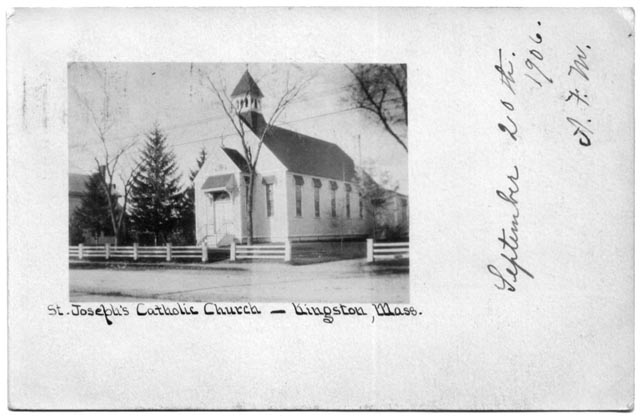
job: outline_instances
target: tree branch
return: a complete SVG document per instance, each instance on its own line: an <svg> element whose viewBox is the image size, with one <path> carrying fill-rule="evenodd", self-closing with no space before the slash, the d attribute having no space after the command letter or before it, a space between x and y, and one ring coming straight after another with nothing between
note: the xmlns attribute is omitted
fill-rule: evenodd
<svg viewBox="0 0 640 419"><path fill-rule="evenodd" d="M386 131L408 152L408 147L391 125L392 123L391 117L384 105L386 96L388 92L385 81L382 74L367 74L367 70L376 70L376 68L365 68L361 66L355 69L345 65L347 69L354 77L356 84L352 89L352 97L356 107L373 113L381 123ZM403 108L405 111L405 121L406 119L406 95L403 90L400 95L403 101ZM394 74L391 78L392 85L397 88L393 79L398 76ZM381 70L389 72L391 67L383 67ZM397 83L401 84L400 79Z"/></svg>
<svg viewBox="0 0 640 419"><path fill-rule="evenodd" d="M264 139L271 127L277 122L284 111L291 103L297 99L303 90L310 81L310 79L306 79L289 87L289 73L287 73L286 84L286 88L284 93L280 98L274 110L270 116L265 128L260 135L255 157L255 160L251 162L254 169L257 164Z"/></svg>
<svg viewBox="0 0 640 419"><path fill-rule="evenodd" d="M208 88L215 94L218 99L218 103L222 108L224 112L232 124L234 129L241 138L243 137L243 133L241 129L238 125L235 120L234 114L236 110L232 102L224 92L225 99L220 91L208 74L200 73L203 74L209 84Z"/></svg>

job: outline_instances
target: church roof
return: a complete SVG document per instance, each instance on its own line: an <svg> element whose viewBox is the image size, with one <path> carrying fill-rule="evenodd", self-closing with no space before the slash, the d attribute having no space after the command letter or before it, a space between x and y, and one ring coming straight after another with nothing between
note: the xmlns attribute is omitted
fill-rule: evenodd
<svg viewBox="0 0 640 419"><path fill-rule="evenodd" d="M354 162L340 147L335 144L276 126L271 125L264 136L263 143L289 171L302 174L346 181L350 181L355 177ZM249 126L256 136L260 137L268 125L261 114L252 111L252 115L240 114L244 122Z"/></svg>
<svg viewBox="0 0 640 419"><path fill-rule="evenodd" d="M249 172L249 168L248 163L243 155L238 151L234 149L228 148L221 148L227 155L242 172L247 173Z"/></svg>
<svg viewBox="0 0 640 419"><path fill-rule="evenodd" d="M264 97L259 87L250 74L247 69L242 76L240 80L232 92L231 97L238 96L243 96L248 93L259 98Z"/></svg>

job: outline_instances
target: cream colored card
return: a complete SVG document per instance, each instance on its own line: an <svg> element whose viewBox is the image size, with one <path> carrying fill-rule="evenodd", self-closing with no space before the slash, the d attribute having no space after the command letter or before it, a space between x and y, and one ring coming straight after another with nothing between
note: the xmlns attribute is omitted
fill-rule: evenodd
<svg viewBox="0 0 640 419"><path fill-rule="evenodd" d="M8 17L8 233L9 407L15 409L494 409L629 410L634 404L634 12L630 9L312 9L177 9L18 9ZM90 118L78 97L98 102L99 80L121 89L112 98L117 111L113 131L124 134L148 132L154 121L165 128L185 174L202 144L215 150L232 145L233 127L227 123L203 74L224 79L229 93L247 68L257 78L268 112L289 74L315 75L302 105L290 107L276 125L336 144L358 165L369 164L390 176L398 207L408 199L410 264L401 275L364 259L327 260L318 264L207 262L228 270L136 269L70 269L69 224L69 173L91 173L99 149L90 137ZM288 201L285 237L293 236L293 258L312 233L322 238L332 229L342 232L331 239L334 246L365 242L359 227L355 200L346 224L321 213L313 220L313 179L321 179L321 205L331 205L331 182L336 181L340 200L346 195L348 179L316 170L305 149L291 152L273 205ZM408 145L408 153L376 119L338 100L356 63L407 65L408 129L398 135ZM102 305L120 310L120 315L73 315ZM219 186L218 167L212 164L201 184ZM215 311L235 308L260 310L261 314L224 315ZM287 157L273 145L265 148L282 163ZM219 205L214 191L197 205ZM262 197L272 174L267 173L258 185ZM97 291L76 290L91 279ZM296 188L302 180L299 216ZM197 291L203 283L217 291ZM170 314L193 309L199 314ZM291 233L307 217L309 224ZM248 281L249 292L236 293Z"/></svg>

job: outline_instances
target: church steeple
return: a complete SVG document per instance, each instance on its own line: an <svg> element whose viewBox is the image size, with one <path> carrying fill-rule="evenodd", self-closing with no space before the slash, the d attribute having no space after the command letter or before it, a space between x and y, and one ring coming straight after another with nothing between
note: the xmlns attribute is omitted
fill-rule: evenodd
<svg viewBox="0 0 640 419"><path fill-rule="evenodd" d="M255 81L252 77L247 69L234 89L231 95L231 98L238 113L253 112L261 113L261 99L264 97L260 89Z"/></svg>

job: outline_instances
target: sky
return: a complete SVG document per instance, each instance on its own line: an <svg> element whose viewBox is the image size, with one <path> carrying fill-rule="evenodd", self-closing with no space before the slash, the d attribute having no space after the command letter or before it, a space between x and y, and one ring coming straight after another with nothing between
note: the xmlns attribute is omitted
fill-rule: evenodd
<svg viewBox="0 0 640 419"><path fill-rule="evenodd" d="M156 124L167 136L168 145L175 154L180 174L186 185L190 169L196 168L196 158L203 147L208 151L221 146L239 148L239 139L212 91L207 87L209 78L229 95L247 68L264 94L262 108L267 120L287 84L304 83L301 95L288 107L275 124L308 135L337 144L359 165L366 167L377 179L387 172L391 181L389 186L397 186L399 192L408 193L408 165L407 152L366 111L355 109L349 101L348 87L353 77L344 65L336 64L206 63L71 63L68 67L69 97L69 172L89 174L96 169L95 157L104 158L104 149L99 139L97 127L108 127L106 136L108 149L112 156L121 147L130 146L118 164L124 172L134 165L145 142L145 136Z"/></svg>

